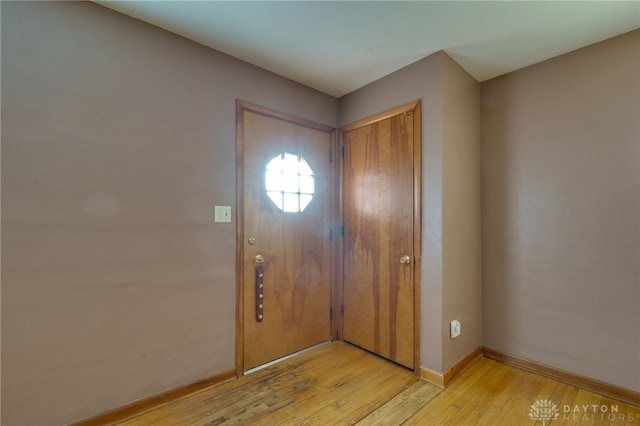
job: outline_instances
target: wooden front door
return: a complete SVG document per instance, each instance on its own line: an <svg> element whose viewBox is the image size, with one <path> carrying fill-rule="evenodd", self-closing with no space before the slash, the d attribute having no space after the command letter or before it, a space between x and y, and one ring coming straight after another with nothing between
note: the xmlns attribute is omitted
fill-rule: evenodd
<svg viewBox="0 0 640 426"><path fill-rule="evenodd" d="M415 120L419 120L419 104L412 104L360 124L349 126L343 130L344 157L343 164L343 192L342 196L344 229L343 256L343 336L345 340L410 368L417 365L415 319L417 296L415 285L418 265L415 258L419 255L419 181L419 127Z"/></svg>
<svg viewBox="0 0 640 426"><path fill-rule="evenodd" d="M241 341L238 348L243 357L238 359L239 369L245 371L330 339L330 298L331 272L329 232L331 215L330 156L333 129L240 101L238 107L238 198L240 213L238 228L239 264L239 332Z"/></svg>

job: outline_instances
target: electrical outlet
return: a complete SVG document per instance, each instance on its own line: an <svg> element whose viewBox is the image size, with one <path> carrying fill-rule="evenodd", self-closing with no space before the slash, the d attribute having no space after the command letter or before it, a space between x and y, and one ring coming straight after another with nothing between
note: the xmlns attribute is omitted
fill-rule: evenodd
<svg viewBox="0 0 640 426"><path fill-rule="evenodd" d="M231 207L229 206L215 206L214 209L214 221L217 222L231 222Z"/></svg>
<svg viewBox="0 0 640 426"><path fill-rule="evenodd" d="M456 338L457 337L461 334L461 325L459 321L457 320L452 320L450 324L450 335L452 339Z"/></svg>

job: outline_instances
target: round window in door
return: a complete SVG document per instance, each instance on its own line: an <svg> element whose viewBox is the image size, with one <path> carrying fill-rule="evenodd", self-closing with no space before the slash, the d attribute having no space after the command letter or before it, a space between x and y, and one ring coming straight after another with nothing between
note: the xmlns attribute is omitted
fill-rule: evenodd
<svg viewBox="0 0 640 426"><path fill-rule="evenodd" d="M284 152L275 157L267 164L265 174L265 188L268 195L275 205L281 210L285 212L298 213L303 211L310 203L315 193L315 183L312 169L304 158L295 154Z"/></svg>

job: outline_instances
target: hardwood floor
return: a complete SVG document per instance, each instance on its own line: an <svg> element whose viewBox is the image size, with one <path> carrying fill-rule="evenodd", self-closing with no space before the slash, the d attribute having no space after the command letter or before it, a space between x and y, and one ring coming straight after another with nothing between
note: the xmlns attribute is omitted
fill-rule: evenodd
<svg viewBox="0 0 640 426"><path fill-rule="evenodd" d="M545 426L570 425L574 426L591 425L640 425L640 408L632 406L568 385L492 360L482 358L465 371L435 398L413 415L404 425L521 425L536 426L543 425L542 420L534 421L529 417L531 406L539 400L549 400L556 405L558 416L553 422L546 421Z"/></svg>
<svg viewBox="0 0 640 426"><path fill-rule="evenodd" d="M537 400L550 400L556 405L558 418L544 425L640 425L640 409L487 359L482 359L465 371L444 390L416 378L411 371L347 344L331 343L236 380L202 390L140 413L116 423L123 425L218 425L236 424L257 425L535 425L541 425L554 411L539 412L537 422L529 417L531 407Z"/></svg>

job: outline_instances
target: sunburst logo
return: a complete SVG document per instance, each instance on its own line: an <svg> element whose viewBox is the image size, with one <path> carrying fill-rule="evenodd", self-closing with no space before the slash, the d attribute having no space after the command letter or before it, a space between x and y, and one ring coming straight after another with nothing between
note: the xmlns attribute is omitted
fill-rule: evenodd
<svg viewBox="0 0 640 426"><path fill-rule="evenodd" d="M547 422L551 422L559 417L559 413L557 405L550 400L545 399L541 399L536 401L531 405L528 416L534 421L542 421L543 426L546 426Z"/></svg>

